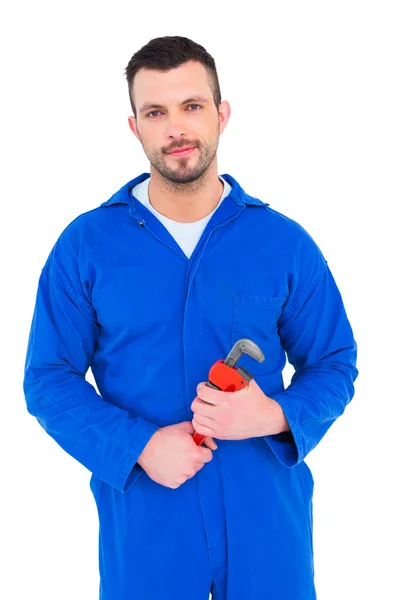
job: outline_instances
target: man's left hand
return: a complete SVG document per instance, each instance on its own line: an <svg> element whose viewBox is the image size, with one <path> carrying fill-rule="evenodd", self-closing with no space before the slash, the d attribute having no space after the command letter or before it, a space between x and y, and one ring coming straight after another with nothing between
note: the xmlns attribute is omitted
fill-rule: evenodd
<svg viewBox="0 0 400 600"><path fill-rule="evenodd" d="M223 440L238 440L269 435L291 430L279 404L263 392L253 378L246 387L234 392L221 391L207 386L205 381L197 385L197 396L191 405L194 416L192 422L194 428L199 434Z"/></svg>

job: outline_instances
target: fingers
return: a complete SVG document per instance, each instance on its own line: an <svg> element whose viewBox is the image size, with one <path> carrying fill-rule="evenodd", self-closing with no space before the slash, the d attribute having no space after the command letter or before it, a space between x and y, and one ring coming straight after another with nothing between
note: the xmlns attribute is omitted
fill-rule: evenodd
<svg viewBox="0 0 400 600"><path fill-rule="evenodd" d="M209 448L213 450L217 449L218 447L218 446L212 437L207 436L204 441L203 443Z"/></svg>
<svg viewBox="0 0 400 600"><path fill-rule="evenodd" d="M213 456L212 452L210 449L206 448L202 448L202 451L199 460L206 462L210 462L212 460Z"/></svg>

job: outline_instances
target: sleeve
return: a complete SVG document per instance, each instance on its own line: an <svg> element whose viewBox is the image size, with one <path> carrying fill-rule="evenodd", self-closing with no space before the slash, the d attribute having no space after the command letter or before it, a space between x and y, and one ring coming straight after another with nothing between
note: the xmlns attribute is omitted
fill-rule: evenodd
<svg viewBox="0 0 400 600"><path fill-rule="evenodd" d="M279 324L279 334L289 362L295 369L290 385L284 390L268 395L279 403L290 426L290 431L263 437L280 461L287 467L293 467L300 463L319 442L334 422L344 411L346 406L354 396L354 382L359 374L356 367L357 345L344 306L341 295L326 260L316 245L312 245L311 254L299 260L296 290L290 297L283 311Z"/></svg>
<svg viewBox="0 0 400 600"><path fill-rule="evenodd" d="M25 364L23 386L28 411L61 447L90 471L121 492L125 492L143 471L137 460L148 441L159 427L103 399L85 378L93 355L99 330L95 310L79 286L78 279L73 272L73 261L64 255L57 245L50 255L40 275L33 317L30 330Z"/></svg>

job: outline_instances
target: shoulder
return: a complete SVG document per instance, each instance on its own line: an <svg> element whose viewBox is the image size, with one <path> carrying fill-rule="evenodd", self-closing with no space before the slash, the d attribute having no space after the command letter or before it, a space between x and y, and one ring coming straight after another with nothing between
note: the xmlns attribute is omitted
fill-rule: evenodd
<svg viewBox="0 0 400 600"><path fill-rule="evenodd" d="M101 218L102 208L98 207L82 213L69 222L56 238L48 258L47 263L56 259L62 259L68 255L78 255L82 251L83 243L88 234L93 227Z"/></svg>
<svg viewBox="0 0 400 600"><path fill-rule="evenodd" d="M314 235L309 232L305 226L298 221L282 213L267 204L264 211L264 230L268 236L272 236L280 250L290 253L294 257L303 260L308 256L315 256L320 260L325 261L321 248L322 240L317 239ZM259 220L259 213L257 210L257 220Z"/></svg>

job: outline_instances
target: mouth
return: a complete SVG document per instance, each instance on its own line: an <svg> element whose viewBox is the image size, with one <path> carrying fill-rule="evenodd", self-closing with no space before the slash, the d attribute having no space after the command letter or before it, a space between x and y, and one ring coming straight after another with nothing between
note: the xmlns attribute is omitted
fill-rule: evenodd
<svg viewBox="0 0 400 600"><path fill-rule="evenodd" d="M190 155L190 154L197 149L194 147L191 148L179 149L177 149L168 153L169 155L174 156L181 156L181 157Z"/></svg>

